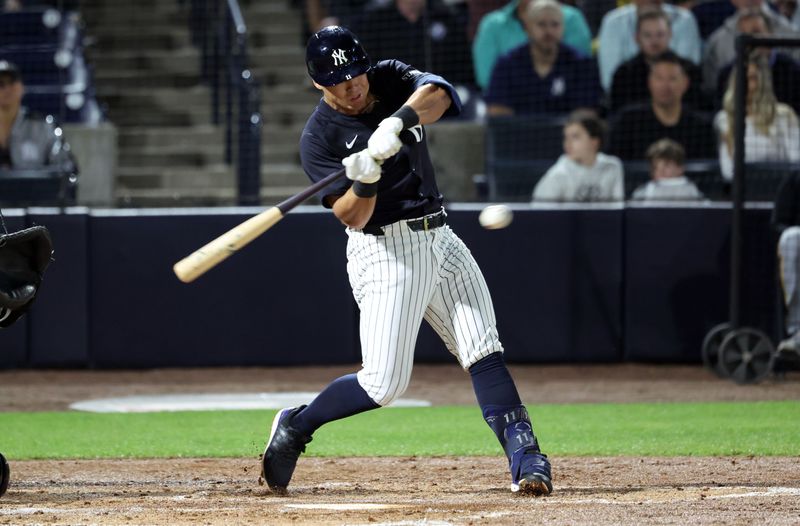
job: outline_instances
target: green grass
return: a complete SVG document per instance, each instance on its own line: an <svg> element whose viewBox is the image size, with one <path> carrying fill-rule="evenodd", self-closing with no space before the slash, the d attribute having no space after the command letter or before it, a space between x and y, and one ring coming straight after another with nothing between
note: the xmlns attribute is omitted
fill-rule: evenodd
<svg viewBox="0 0 800 526"><path fill-rule="evenodd" d="M639 456L712 455L777 455L800 456L800 401L712 403L530 405L529 409L543 450L552 455L634 455ZM86 458L227 457L256 456L261 452L274 411L211 411L197 412L134 414L97 414L73 412L30 413L0 413L0 452L13 459ZM476 407L395 408L370 412L330 424L319 430L308 448L308 454L317 456L472 455L500 455L499 447Z"/></svg>

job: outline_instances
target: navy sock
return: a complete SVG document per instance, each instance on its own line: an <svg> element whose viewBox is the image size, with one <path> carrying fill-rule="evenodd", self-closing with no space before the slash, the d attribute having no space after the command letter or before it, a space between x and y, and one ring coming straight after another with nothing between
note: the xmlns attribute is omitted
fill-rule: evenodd
<svg viewBox="0 0 800 526"><path fill-rule="evenodd" d="M326 423L380 407L377 403L372 400L358 382L356 374L350 374L339 378L330 383L306 408L293 417L291 426L310 437L316 429L317 429Z"/></svg>
<svg viewBox="0 0 800 526"><path fill-rule="evenodd" d="M502 353L497 352L491 354L472 365L469 370L479 406L485 411L488 406L515 407L522 404L514 382L503 359Z"/></svg>

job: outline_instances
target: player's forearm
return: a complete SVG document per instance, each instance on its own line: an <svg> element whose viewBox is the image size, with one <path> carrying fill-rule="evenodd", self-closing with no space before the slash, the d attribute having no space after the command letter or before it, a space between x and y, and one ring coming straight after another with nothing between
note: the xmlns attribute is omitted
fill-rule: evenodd
<svg viewBox="0 0 800 526"><path fill-rule="evenodd" d="M417 89L408 100L405 105L410 107L416 112L419 117L419 124L424 125L430 124L439 120L453 103L447 90L436 85L432 84L426 84Z"/></svg>
<svg viewBox="0 0 800 526"><path fill-rule="evenodd" d="M336 200L333 206L333 212L340 221L347 226L356 229L362 229L367 223L375 210L376 196L366 198L357 196L351 187L346 193Z"/></svg>

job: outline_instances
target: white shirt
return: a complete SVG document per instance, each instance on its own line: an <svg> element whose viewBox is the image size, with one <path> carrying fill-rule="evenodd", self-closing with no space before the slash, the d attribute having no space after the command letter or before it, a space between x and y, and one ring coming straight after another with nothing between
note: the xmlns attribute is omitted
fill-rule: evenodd
<svg viewBox="0 0 800 526"><path fill-rule="evenodd" d="M800 162L800 129L798 125L798 119L791 107L779 102L776 107L776 113L775 118L766 135L760 132L753 123L751 117L746 117L745 148L745 162L759 162L763 161L778 162ZM723 111L719 111L715 118L714 125L719 137L719 157L721 174L728 181L732 180L733 174L733 159L725 139L729 125L727 114Z"/></svg>
<svg viewBox="0 0 800 526"><path fill-rule="evenodd" d="M535 187L532 197L534 201L567 202L597 202L620 201L624 200L623 175L623 169L621 161L616 157L598 153L594 166L586 166L577 163L564 154L558 160L546 173Z"/></svg>
<svg viewBox="0 0 800 526"><path fill-rule="evenodd" d="M632 194L632 200L648 202L679 201L694 201L703 199L704 197L694 183L684 176L681 176L651 181L638 187Z"/></svg>

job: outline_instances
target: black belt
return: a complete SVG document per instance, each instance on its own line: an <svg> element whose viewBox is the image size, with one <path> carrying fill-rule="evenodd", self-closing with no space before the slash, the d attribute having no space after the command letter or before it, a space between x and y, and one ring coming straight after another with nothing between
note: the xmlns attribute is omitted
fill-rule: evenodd
<svg viewBox="0 0 800 526"><path fill-rule="evenodd" d="M445 219L446 215L443 210L434 214L428 215L418 219L407 220L405 222L409 229L413 231L426 231L435 229L445 225L446 223ZM377 226L367 226L362 229L362 233L379 236L385 235L383 227Z"/></svg>

